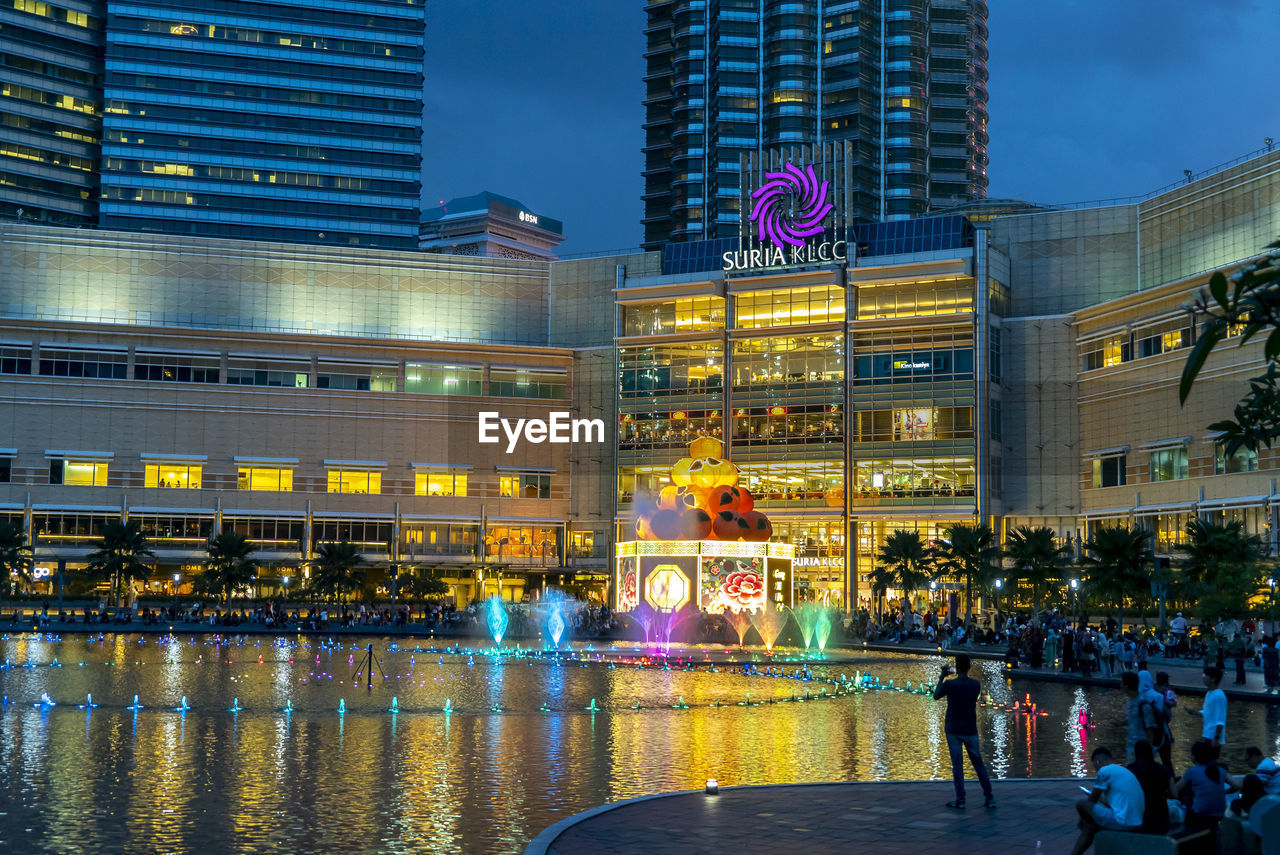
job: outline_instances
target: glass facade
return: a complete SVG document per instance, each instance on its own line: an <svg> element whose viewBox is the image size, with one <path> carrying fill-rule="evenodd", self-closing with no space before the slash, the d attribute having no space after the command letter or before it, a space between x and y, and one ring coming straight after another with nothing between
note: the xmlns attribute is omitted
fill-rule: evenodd
<svg viewBox="0 0 1280 855"><path fill-rule="evenodd" d="M182 0L157 0L144 6L113 5L107 21L102 141L100 225L105 228L173 232L247 239L416 249L418 233L422 122L424 4L419 0L369 0L357 5L321 2L252 4L215 0L195 6Z"/></svg>
<svg viewBox="0 0 1280 855"><path fill-rule="evenodd" d="M739 235L741 214L741 156L777 145L852 141L855 165L849 201L851 218L871 221L919 216L932 207L945 207L985 197L987 185L987 6L986 1L892 0L876 3L775 2L771 0L648 0L645 56L644 245L658 249L663 243L719 239Z"/></svg>
<svg viewBox="0 0 1280 855"><path fill-rule="evenodd" d="M94 221L98 191L97 172L102 110L102 59L104 3L93 0L9 0L0 6L0 217L29 221L62 225L91 225Z"/></svg>
<svg viewBox="0 0 1280 855"><path fill-rule="evenodd" d="M874 549L853 553L846 568L847 532L859 531L874 544L895 527L938 532L941 521L973 521L978 513L979 446L974 280L971 276L913 277L906 270L903 280L870 281L846 288L830 283L729 293L725 324L715 329L709 314L693 311L692 297L674 296L660 303L623 306L618 349L619 458L618 495L624 518L628 508L649 503L669 480L669 467L699 435L727 440L726 456L740 468L740 480L773 523L774 539L797 546L797 596L843 607L870 596L858 580L870 570ZM1000 341L994 335L986 347L993 356L989 380L998 386ZM673 318L699 318L684 340L675 342ZM892 319L892 327L865 322Z"/></svg>

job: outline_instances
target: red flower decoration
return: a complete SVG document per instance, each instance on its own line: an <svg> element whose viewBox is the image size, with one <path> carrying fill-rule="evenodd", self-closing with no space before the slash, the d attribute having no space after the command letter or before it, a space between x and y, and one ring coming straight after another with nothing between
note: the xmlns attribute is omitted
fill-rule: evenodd
<svg viewBox="0 0 1280 855"><path fill-rule="evenodd" d="M762 599L764 592L764 583L763 576L759 574L745 571L737 571L729 575L725 580L723 589L727 597L732 601L744 606L756 605Z"/></svg>
<svg viewBox="0 0 1280 855"><path fill-rule="evenodd" d="M637 573L633 570L625 573L623 579L623 590L622 599L624 603L638 603L637 578Z"/></svg>

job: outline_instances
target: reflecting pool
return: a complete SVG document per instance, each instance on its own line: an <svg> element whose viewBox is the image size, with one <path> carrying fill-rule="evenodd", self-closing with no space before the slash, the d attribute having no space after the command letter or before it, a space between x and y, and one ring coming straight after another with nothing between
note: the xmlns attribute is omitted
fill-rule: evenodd
<svg viewBox="0 0 1280 855"><path fill-rule="evenodd" d="M130 634L98 638L13 637L0 641L0 691L8 701L0 712L0 850L19 852L518 852L540 829L570 814L605 802L648 793L700 787L708 776L728 784L950 777L939 703L907 690L935 678L942 659L866 653L834 664L812 663L815 680L745 675L732 663L709 664L694 650L694 669L595 660L602 653L630 659L627 651L578 651L583 660L434 652L407 640L345 639L331 647L314 638L225 644L190 636L162 642ZM1099 743L1122 747L1124 699L1119 691L1004 679L997 663L977 663L991 702L980 713L984 750L996 775L1011 777L1084 775L1087 756ZM1231 703L1227 760L1237 762L1247 743L1280 752L1278 712L1261 704ZM795 703L839 688L819 679L861 674L894 686ZM1198 731L1198 719L1179 711L1174 722L1178 766ZM371 690L364 656L371 642L376 656Z"/></svg>

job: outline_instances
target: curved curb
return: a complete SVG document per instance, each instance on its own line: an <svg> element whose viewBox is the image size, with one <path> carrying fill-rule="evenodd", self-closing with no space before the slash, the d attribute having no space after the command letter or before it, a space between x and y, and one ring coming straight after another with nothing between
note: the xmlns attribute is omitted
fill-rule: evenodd
<svg viewBox="0 0 1280 855"><path fill-rule="evenodd" d="M546 855L559 836L570 828L604 813L635 804L659 799L692 795L702 795L702 790L688 790L651 794L604 804L567 817L546 828L531 840L524 850L523 855ZM838 786L893 786L931 784L948 784L948 780L939 778L924 780L869 781L832 781L800 782L781 784L741 785L720 788L720 794L733 790L749 790ZM1004 785L1025 782L1078 782L1081 778L1071 777L1041 778L992 779Z"/></svg>

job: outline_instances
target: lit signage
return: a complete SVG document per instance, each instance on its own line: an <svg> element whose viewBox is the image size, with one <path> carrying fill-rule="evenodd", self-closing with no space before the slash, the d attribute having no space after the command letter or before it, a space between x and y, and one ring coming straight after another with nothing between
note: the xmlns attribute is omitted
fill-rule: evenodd
<svg viewBox="0 0 1280 855"><path fill-rule="evenodd" d="M774 406L769 409L769 416L782 416L786 414L786 408L782 406Z"/></svg>
<svg viewBox="0 0 1280 855"><path fill-rule="evenodd" d="M776 607L790 607L793 603L793 583L791 562L784 560L770 560L768 564L768 584L767 599Z"/></svg>
<svg viewBox="0 0 1280 855"><path fill-rule="evenodd" d="M894 360L892 364L893 370L898 371L907 371L930 370L932 367L932 363L928 361L908 360Z"/></svg>
<svg viewBox="0 0 1280 855"><path fill-rule="evenodd" d="M688 416L685 411L676 411L671 414L672 420L686 420Z"/></svg>
<svg viewBox="0 0 1280 855"><path fill-rule="evenodd" d="M518 217L520 222L536 226L539 224L539 216L524 211L520 211Z"/></svg>
<svg viewBox="0 0 1280 855"><path fill-rule="evenodd" d="M829 200L830 181L819 181L812 165L801 168L788 161L781 172L766 172L764 183L752 193L753 204L749 217L759 242L766 245L759 248L725 252L722 258L724 271L728 271L847 260L847 242L843 240L814 242L809 239L824 235L824 222L835 208Z"/></svg>
<svg viewBox="0 0 1280 855"><path fill-rule="evenodd" d="M805 556L794 558L793 566L797 568L804 568L809 567L816 568L843 569L844 565L844 561L843 557L823 557Z"/></svg>
<svg viewBox="0 0 1280 855"><path fill-rule="evenodd" d="M677 611L690 601L691 586L689 578L679 566L666 564L656 566L645 582L645 599L653 608L663 612Z"/></svg>

